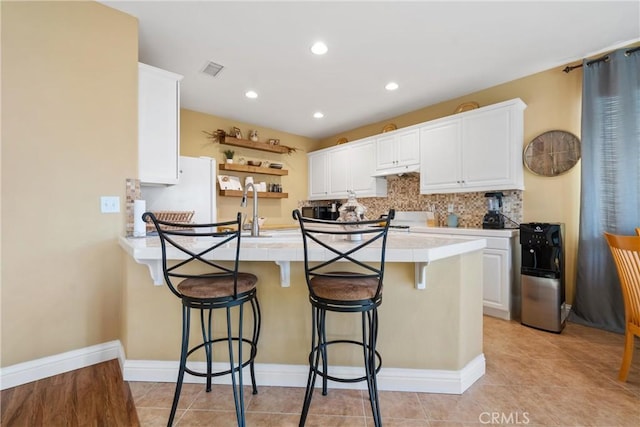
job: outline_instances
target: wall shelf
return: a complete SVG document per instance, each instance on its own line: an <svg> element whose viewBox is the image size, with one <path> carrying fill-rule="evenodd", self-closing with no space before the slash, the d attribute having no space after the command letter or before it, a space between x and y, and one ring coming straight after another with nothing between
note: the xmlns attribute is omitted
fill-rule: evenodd
<svg viewBox="0 0 640 427"><path fill-rule="evenodd" d="M224 171L231 171L251 173L257 173L261 174L270 175L283 176L288 175L288 170L264 167L260 167L245 165L236 164L232 163L219 163L219 170Z"/></svg>
<svg viewBox="0 0 640 427"><path fill-rule="evenodd" d="M258 198L280 199L284 198L288 198L288 193L274 192L258 192ZM219 190L219 196L238 197L243 197L243 191L237 190ZM248 192L248 197L253 198L253 192Z"/></svg>
<svg viewBox="0 0 640 427"><path fill-rule="evenodd" d="M272 145L267 143L261 142L254 142L249 140L239 139L226 136L224 142L219 142L222 144L253 149L262 151L278 153L283 154L288 154L289 150L287 147L278 145Z"/></svg>

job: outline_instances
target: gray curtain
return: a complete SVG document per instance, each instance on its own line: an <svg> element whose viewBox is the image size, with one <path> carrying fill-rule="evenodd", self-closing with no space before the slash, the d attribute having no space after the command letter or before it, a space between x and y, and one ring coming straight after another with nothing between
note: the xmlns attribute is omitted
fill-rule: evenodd
<svg viewBox="0 0 640 427"><path fill-rule="evenodd" d="M616 332L624 333L624 307L616 269L607 244L603 237L605 231L617 234L635 234L634 229L640 225L640 50L622 49L607 55L607 60L585 61L583 65L582 116L581 132L582 146L580 229L578 249L576 292L570 319L575 322Z"/></svg>

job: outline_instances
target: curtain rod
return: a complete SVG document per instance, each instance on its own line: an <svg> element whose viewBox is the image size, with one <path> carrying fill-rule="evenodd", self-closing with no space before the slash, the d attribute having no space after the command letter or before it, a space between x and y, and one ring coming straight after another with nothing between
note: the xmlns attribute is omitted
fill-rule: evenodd
<svg viewBox="0 0 640 427"><path fill-rule="evenodd" d="M607 62L609 59L609 54L607 54L603 56L587 62L587 66L589 66L595 63L602 62ZM583 67L583 64L577 64L579 65L565 67L562 71L566 73L568 73L577 68ZM640 46L633 48L625 51L625 55L627 56L635 52L640 50Z"/></svg>

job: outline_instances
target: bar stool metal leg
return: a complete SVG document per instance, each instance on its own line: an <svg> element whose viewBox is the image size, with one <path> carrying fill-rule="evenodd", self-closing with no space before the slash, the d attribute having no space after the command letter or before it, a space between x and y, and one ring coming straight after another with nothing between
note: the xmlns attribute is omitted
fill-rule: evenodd
<svg viewBox="0 0 640 427"><path fill-rule="evenodd" d="M206 358L207 369L206 384L206 392L210 392L212 387L212 337L211 333L212 329L212 311L210 308L208 311L208 329L205 328L204 315L204 309L200 309L201 328L204 347Z"/></svg>
<svg viewBox="0 0 640 427"><path fill-rule="evenodd" d="M244 427L244 409L242 383L242 358L237 368L234 365L233 338L231 324L231 308L227 306L226 310L227 332L228 349L229 357L230 370L236 415L238 423L238 427ZM241 328L239 331L238 345L239 349L239 355L241 358L242 339ZM240 388L238 388L238 384L236 380L236 369L238 372L238 379L240 384Z"/></svg>
<svg viewBox="0 0 640 427"><path fill-rule="evenodd" d="M168 427L172 426L177 408L183 382L186 365L187 356L188 352L190 316L190 308L184 305L182 307L182 344L179 368L178 376L171 410L167 425Z"/></svg>
<svg viewBox="0 0 640 427"><path fill-rule="evenodd" d="M311 351L309 355L309 371L303 406L299 426L303 427L305 424L313 394L319 362L320 352L319 353L320 343L320 333L318 319L320 309L312 306L312 324Z"/></svg>
<svg viewBox="0 0 640 427"><path fill-rule="evenodd" d="M378 427L382 426L379 402L376 367L376 357L375 353L377 334L377 310L375 307L373 310L362 313L362 342L366 343L363 348L364 363L370 402L374 421L374 426Z"/></svg>
<svg viewBox="0 0 640 427"><path fill-rule="evenodd" d="M323 382L322 387L322 395L326 396L328 392L327 388L328 378L328 364L327 347L326 324L326 317L327 311L323 309L319 309L320 313L319 330L320 330L319 334L321 338L320 349L321 349L323 366L322 371L323 373L322 378Z"/></svg>
<svg viewBox="0 0 640 427"><path fill-rule="evenodd" d="M259 304L257 298L251 300L251 305L253 313L253 330L252 343L258 343L259 336L261 325L261 316ZM255 358L257 351L257 347L254 345L252 345L251 352L250 372L252 383L252 394L256 394L258 393L256 381L255 376Z"/></svg>

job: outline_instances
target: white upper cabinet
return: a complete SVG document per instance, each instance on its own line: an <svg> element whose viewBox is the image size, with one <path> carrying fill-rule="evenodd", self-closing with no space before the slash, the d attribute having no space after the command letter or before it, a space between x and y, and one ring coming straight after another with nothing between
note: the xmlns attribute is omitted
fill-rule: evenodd
<svg viewBox="0 0 640 427"><path fill-rule="evenodd" d="M420 160L419 129L415 128L403 129L384 134L376 138L376 171L380 172L385 170L405 167L418 164Z"/></svg>
<svg viewBox="0 0 640 427"><path fill-rule="evenodd" d="M308 154L309 194L309 199L327 199L329 194L328 169L328 151L316 151Z"/></svg>
<svg viewBox="0 0 640 427"><path fill-rule="evenodd" d="M349 148L347 167L350 172L350 184L348 189L354 191L357 197L378 197L387 195L387 183L386 179L373 177L376 161L375 143L373 139L369 139L364 141L352 144Z"/></svg>
<svg viewBox="0 0 640 427"><path fill-rule="evenodd" d="M449 192L460 188L461 174L461 120L450 120L425 126L420 129L421 158L420 163L420 189L421 193L431 189L443 192Z"/></svg>
<svg viewBox="0 0 640 427"><path fill-rule="evenodd" d="M331 198L347 198L349 188L350 190L351 172L349 167L350 157L350 149L345 145L332 150L327 153L328 168L328 172L327 176L329 193Z"/></svg>
<svg viewBox="0 0 640 427"><path fill-rule="evenodd" d="M309 178L309 199L313 200L340 199L347 198L349 191L354 191L358 197L379 197L386 196L386 180L372 177L375 171L375 147L373 138L360 141L355 141L332 148L317 151L308 154Z"/></svg>
<svg viewBox="0 0 640 427"><path fill-rule="evenodd" d="M519 98L426 123L420 127L420 190L421 194L524 189L522 158L524 104Z"/></svg>
<svg viewBox="0 0 640 427"><path fill-rule="evenodd" d="M179 157L180 143L179 126L180 104L180 83L182 76L143 64L139 63L139 74L138 89L139 93L138 108L138 172L141 183L152 184L177 184L179 177Z"/></svg>

